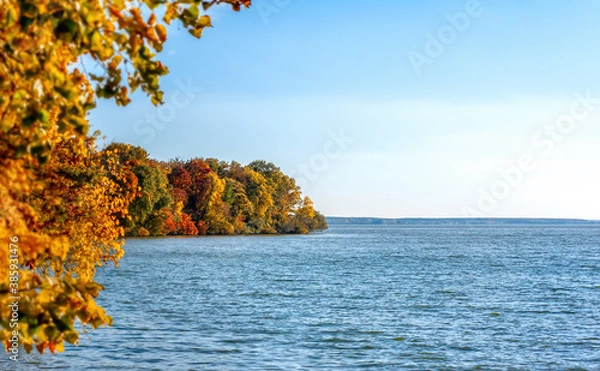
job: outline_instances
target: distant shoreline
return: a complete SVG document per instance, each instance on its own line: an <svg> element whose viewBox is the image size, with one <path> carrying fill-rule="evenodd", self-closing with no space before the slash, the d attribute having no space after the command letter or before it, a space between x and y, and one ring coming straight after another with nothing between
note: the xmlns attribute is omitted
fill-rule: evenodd
<svg viewBox="0 0 600 371"><path fill-rule="evenodd" d="M600 220L571 219L551 218L388 218L366 217L326 217L326 220L329 225L441 225L537 225L585 225L600 226Z"/></svg>

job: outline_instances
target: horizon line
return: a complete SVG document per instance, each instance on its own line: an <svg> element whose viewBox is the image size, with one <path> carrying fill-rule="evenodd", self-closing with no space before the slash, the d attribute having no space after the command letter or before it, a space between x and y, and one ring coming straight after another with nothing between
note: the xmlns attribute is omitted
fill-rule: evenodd
<svg viewBox="0 0 600 371"><path fill-rule="evenodd" d="M437 220L460 219L470 220L485 219L499 219L522 220L561 220L584 221L600 222L600 219L594 219L570 217L524 217L518 216L514 217L494 216L456 216L434 217L388 217L366 216L348 216L326 215L325 218L339 218L356 219L360 218L364 219L395 220L412 220L416 219L425 220Z"/></svg>

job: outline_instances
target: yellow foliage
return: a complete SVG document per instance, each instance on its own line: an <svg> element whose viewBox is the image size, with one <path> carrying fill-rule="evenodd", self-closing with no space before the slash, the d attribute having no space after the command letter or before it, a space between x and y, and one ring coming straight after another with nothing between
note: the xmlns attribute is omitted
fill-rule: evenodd
<svg viewBox="0 0 600 371"><path fill-rule="evenodd" d="M76 319L95 327L111 323L111 319L94 301L102 287L93 281L96 266L110 261L116 263L123 253L121 237L124 233L117 223L117 217L124 215L133 196L119 180L127 178L109 159L102 158L93 146L94 138L60 134L56 125L51 125L44 134L44 139L55 143L47 161L42 164L29 154L18 160L5 158L0 161L0 171L8 176L0 176L0 238L8 249L11 238L18 253L19 277L17 289L9 284L9 250L0 255L0 342L9 339L13 329L9 320L12 313L9 306L18 296L19 316L19 341L30 351L33 343L40 352L47 348L54 352L64 349L63 341L77 342L78 335L73 328Z"/></svg>
<svg viewBox="0 0 600 371"><path fill-rule="evenodd" d="M0 2L0 240L3 247L0 256L0 339L9 349L12 334L10 306L18 296L18 338L26 351L63 351L65 342L76 343L79 336L73 327L76 319L95 328L111 322L111 318L94 301L102 287L93 281L96 267L109 262L117 263L123 254L121 237L125 231L117 222L124 217L137 185L132 183L133 177L120 167L114 158L100 155L94 146L95 137L88 136L87 112L95 106L96 98L110 98L120 105L129 104L129 94L140 87L156 105L163 99L158 80L169 70L155 58L167 36L165 25L177 18L192 35L199 36L204 27L210 27L210 21L199 11L197 3L186 0L167 0L167 10L162 20L156 20L155 8L166 2L161 0L5 0ZM87 73L82 59L90 56L100 67L101 75ZM229 3L235 10L250 5L250 0L216 0L205 4ZM9 279L13 271L11 264L19 269L18 288ZM141 14L151 14L146 23ZM15 252L17 258L10 258L11 251Z"/></svg>

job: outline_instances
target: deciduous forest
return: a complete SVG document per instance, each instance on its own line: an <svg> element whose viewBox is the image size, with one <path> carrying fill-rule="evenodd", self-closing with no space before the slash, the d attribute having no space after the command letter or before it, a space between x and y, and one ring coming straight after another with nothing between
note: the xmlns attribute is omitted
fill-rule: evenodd
<svg viewBox="0 0 600 371"><path fill-rule="evenodd" d="M104 163L118 163L124 173L120 177L128 181L127 189L137 189L136 195L128 207L128 214L118 219L128 236L196 235L267 234L303 233L328 228L324 216L314 210L310 197L303 197L293 178L289 177L273 164L265 161L254 161L245 166L235 162L229 163L212 158L196 158L185 161L177 160L162 162L150 159L148 153L143 148L114 142L101 152Z"/></svg>

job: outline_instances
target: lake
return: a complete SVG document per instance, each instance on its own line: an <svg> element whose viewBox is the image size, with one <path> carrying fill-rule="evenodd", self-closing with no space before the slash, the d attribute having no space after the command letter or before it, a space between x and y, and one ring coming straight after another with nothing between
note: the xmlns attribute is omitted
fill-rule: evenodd
<svg viewBox="0 0 600 371"><path fill-rule="evenodd" d="M280 370L310 369L327 370L600 370L600 228L589 226L484 226L332 226L328 231L302 236L274 236L129 239L119 268L101 268L97 280L106 287L99 300L114 318L114 327L97 329L82 337L78 347L68 346L65 353L54 356L32 354L19 364L19 370L56 369L91 370ZM0 368L12 366L2 358Z"/></svg>

